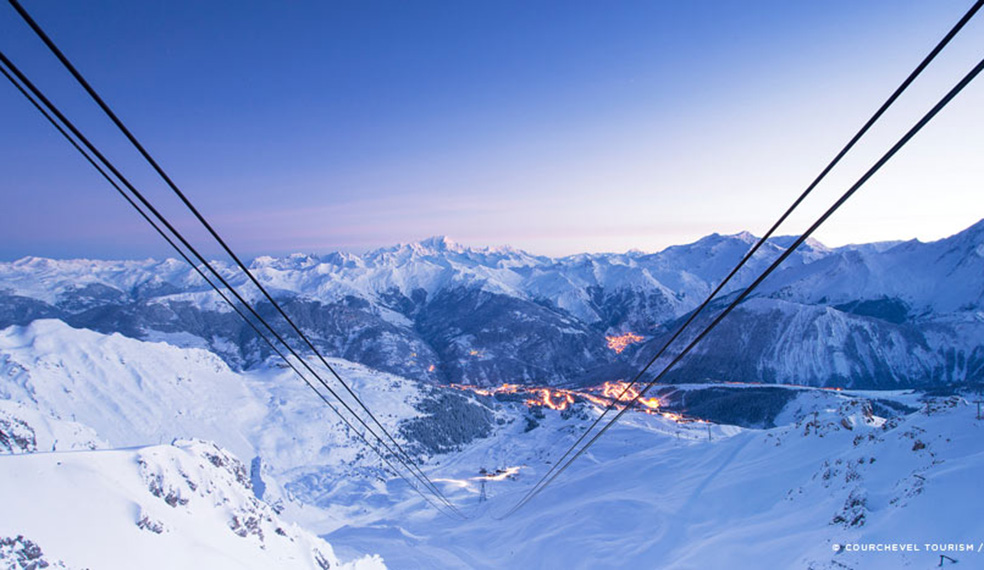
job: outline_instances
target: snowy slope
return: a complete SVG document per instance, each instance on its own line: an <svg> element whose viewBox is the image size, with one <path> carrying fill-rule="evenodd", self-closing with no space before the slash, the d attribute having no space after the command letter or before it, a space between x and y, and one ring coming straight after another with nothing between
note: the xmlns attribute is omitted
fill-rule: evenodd
<svg viewBox="0 0 984 570"><path fill-rule="evenodd" d="M41 411L33 405L26 405L10 400L0 400L0 453L31 453L39 451L61 451L102 449L108 446L93 429L86 425L71 421L59 420Z"/></svg>
<svg viewBox="0 0 984 570"><path fill-rule="evenodd" d="M199 349L181 349L165 343L140 342L118 334L104 335L88 330L72 328L57 320L38 320L25 327L12 327L0 332L0 372L5 379L0 385L0 397L36 406L40 410L57 418L78 421L92 428L116 447L164 443L175 437L199 437L220 442L238 455L246 455L252 448L244 438L242 426L257 423L267 411L237 375L212 353ZM226 411L220 417L214 413L218 408Z"/></svg>
<svg viewBox="0 0 984 570"><path fill-rule="evenodd" d="M876 554L834 550L835 546L872 542L961 543L981 536L977 475L983 464L973 405L958 396L923 399L911 392L835 392L790 387L786 405L770 429L749 429L632 413L531 504L510 518L498 520L594 417L594 409L581 403L563 412L527 409L521 401L460 394L455 402L443 391L342 361L333 361L393 433L422 456L424 469L471 518L463 523L445 519L389 472L287 371L275 365L237 374L207 352L74 329L56 321L40 321L29 327L14 327L0 334L3 433L37 434L34 448L0 456L0 503L11 516L0 517L0 554L33 540L49 562L72 567L110 568L131 565L135 551L151 553L167 567L314 567L317 557L351 559L378 552L390 568L492 568L515 567L602 568L926 568L940 560L930 552ZM235 455L200 441L156 442L207 431L223 446L240 446ZM460 440L430 438L455 434L462 418L481 418L477 432ZM281 521L291 521L325 537L332 547ZM107 542L122 543L111 562ZM75 406L64 394L67 387L80 397ZM979 559L958 554L968 568ZM761 388L734 386L755 396ZM143 425L155 418L157 434Z"/></svg>
<svg viewBox="0 0 984 570"><path fill-rule="evenodd" d="M488 502L478 503L479 490L464 477L447 483L473 519L465 523L407 518L339 530L327 536L349 545L373 544L392 568L731 568L890 569L935 567L940 559L926 544L979 544L984 528L977 472L984 466L978 432L984 425L973 418L976 410L961 398L934 400L925 411L885 422L867 412L864 403L842 394L809 392L790 406L786 424L770 430L745 430L698 424L674 425L660 418L636 416L631 425L616 428L540 496L515 515L498 520L545 469L545 443L554 455L571 436L550 429L515 435L498 444L487 442L452 459L459 468L508 464L523 465L517 477L487 485ZM917 545L919 552L874 553L850 551L858 544L897 543ZM984 564L983 553L950 553L969 568ZM916 405L916 396L894 395L900 401Z"/></svg>
<svg viewBox="0 0 984 570"><path fill-rule="evenodd" d="M72 328L59 321L39 320L26 327L11 327L0 334L0 427L10 424L23 439L36 438L28 451L50 449L53 438L63 439L58 449L143 446L196 437L214 441L250 463L254 480L265 481L265 501L282 504L295 518L317 517L326 528L363 508L361 500L382 490L395 501L423 501L400 480L391 481L386 465L291 371L275 364L246 373L232 372L217 356L202 350L182 348ZM338 360L331 360L333 367L376 415L380 422L404 445L411 444L400 429L401 423L422 415L415 407L431 389L418 383ZM354 408L358 408L342 387L332 381L329 385ZM323 508L308 512L298 506L298 500Z"/></svg>
<svg viewBox="0 0 984 570"><path fill-rule="evenodd" d="M0 500L4 513L0 531L10 561L38 546L52 564L59 560L73 568L129 568L139 559L142 567L316 568L339 567L328 544L278 519L277 513L287 511L294 520L309 516L332 518L324 512L307 510L274 478L302 463L307 473L323 470L317 459L330 454L333 477L364 476L380 469L336 423L297 381L276 368L265 372L263 380L235 374L213 353L74 329L58 321L42 321L0 332L0 454ZM198 440L163 447L145 445L203 434L237 450L236 455L252 460L249 468L230 453ZM135 532L137 537L127 549L108 547ZM390 404L389 408L411 416L413 407ZM383 564L367 560L351 568L380 568ZM267 386L266 381L290 380L290 387ZM153 553L153 562L142 561Z"/></svg>
<svg viewBox="0 0 984 570"><path fill-rule="evenodd" d="M342 568L366 570L385 568L378 556L342 565L327 543L295 525L284 523L273 509L253 496L245 466L229 453L207 442L183 440L172 445L116 450L0 455L0 499L5 515L0 520L0 537L25 537L40 547L49 561L58 561L71 568L116 569L145 568L225 568L234 569L303 568L312 569ZM16 566L12 557L1 561Z"/></svg>

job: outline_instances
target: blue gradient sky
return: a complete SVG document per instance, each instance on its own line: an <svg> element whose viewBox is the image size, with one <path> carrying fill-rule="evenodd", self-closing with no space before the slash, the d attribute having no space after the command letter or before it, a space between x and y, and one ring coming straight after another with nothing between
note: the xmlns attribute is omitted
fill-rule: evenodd
<svg viewBox="0 0 984 570"><path fill-rule="evenodd" d="M656 250L713 232L763 231L972 3L968 1L894 1L611 2L23 2L236 249L247 254L360 250L442 234L469 245L509 244L549 256L585 251ZM0 165L4 220L0 227L0 260L32 255L64 257L136 257L168 255L167 247L5 82L0 85ZM974 83L817 235L829 245L887 239L936 239L956 232L984 216L984 85ZM0 48L51 94L133 179L179 221L192 223L4 2L0 7ZM883 124L782 233L796 233L849 184L984 54L984 16L979 15Z"/></svg>

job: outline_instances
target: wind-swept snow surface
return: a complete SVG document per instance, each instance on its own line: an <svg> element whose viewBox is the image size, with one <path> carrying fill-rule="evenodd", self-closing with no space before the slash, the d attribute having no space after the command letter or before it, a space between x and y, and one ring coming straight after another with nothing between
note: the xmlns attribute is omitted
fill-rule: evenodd
<svg viewBox="0 0 984 570"><path fill-rule="evenodd" d="M117 450L73 452L50 452L0 456L0 501L5 515L0 519L0 537L25 537L44 551L48 562L57 561L71 568L113 569L156 568L267 569L271 568L375 570L385 568L380 558L368 558L342 565L328 544L296 525L283 522L273 508L253 497L245 466L229 453L207 442L182 440L173 445ZM14 555L5 560L0 553L0 561L18 569Z"/></svg>

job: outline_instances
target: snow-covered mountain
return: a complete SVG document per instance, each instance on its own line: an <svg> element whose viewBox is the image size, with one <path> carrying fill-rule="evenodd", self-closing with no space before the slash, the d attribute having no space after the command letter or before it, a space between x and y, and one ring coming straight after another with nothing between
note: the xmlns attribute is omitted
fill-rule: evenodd
<svg viewBox="0 0 984 570"><path fill-rule="evenodd" d="M283 522L275 508L255 497L246 466L227 451L203 441L177 441L170 445L69 453L55 452L0 456L0 501L6 513L0 521L0 544L10 546L6 553L0 546L0 563L5 568L191 568L266 569L270 568L375 570L385 568L379 557L367 557L345 564L340 563L329 544L293 523Z"/></svg>
<svg viewBox="0 0 984 570"><path fill-rule="evenodd" d="M727 236L715 235L653 254L582 254L558 259L536 256L510 248L468 248L441 237L356 255L344 253L257 258L251 265L257 277L281 299L287 311L327 354L404 376L434 383L579 385L632 375L662 343L677 321L695 308L756 240L748 233ZM814 241L803 245L726 324L725 329L709 336L698 353L674 371L673 381L717 380L798 383L826 386L895 388L982 381L984 369L984 220L955 236L932 243L873 244L829 249ZM0 326L25 325L38 318L57 318L78 327L212 350L236 370L255 366L269 356L268 348L185 266L175 260L103 261L26 258L0 265ZM793 240L781 236L770 241L724 291L731 294L746 284ZM605 337L631 331L643 338L620 353L609 350ZM258 296L228 264L218 265L252 299ZM272 308L260 302L261 311L273 316Z"/></svg>
<svg viewBox="0 0 984 570"><path fill-rule="evenodd" d="M335 359L333 364L399 440L420 458L423 468L469 518L464 522L444 518L391 473L295 376L273 364L238 372L207 351L73 328L52 319L0 332L0 562L14 569L42 561L54 568L380 568L435 568L572 567L892 569L936 566L941 548L976 542L984 530L979 515L980 428L970 394L930 395L913 392L836 391L784 386L683 384L659 388L663 402L715 422L677 421L674 417L633 412L526 508L503 520L501 516L530 488L599 412L585 401L560 411L524 405L523 399L440 388ZM852 549L867 543L916 545L912 549L874 554ZM979 553L941 551L972 567Z"/></svg>
<svg viewBox="0 0 984 570"><path fill-rule="evenodd" d="M290 371L275 365L240 374L208 351L73 328L58 320L43 319L0 331L0 506L0 563L44 563L66 568L344 568L369 570L384 567L380 559L350 551L351 563L340 563L327 543L297 526L299 522L325 533L366 514L366 499L379 508L403 502L406 508L422 509L427 504L399 479ZM434 388L337 359L333 364L393 434L426 459L438 446L445 451L487 433L493 418L481 416L470 433L460 425L449 431L440 420L428 423L430 431L414 426L425 414L417 409ZM466 410L474 406L455 393L441 400L445 407Z"/></svg>
<svg viewBox="0 0 984 570"><path fill-rule="evenodd" d="M40 434L31 449L44 451L58 435L45 426L45 417L58 418L61 431L78 424L76 440L89 447L98 447L101 438L114 448L164 444L174 439L205 439L216 442L244 460L252 460L258 478L265 472L283 481L286 488L316 504L323 493L320 470L329 469L332 475L381 481L387 469L291 370L275 365L243 373L231 370L221 359L203 349L179 348L163 342L138 341L116 333L109 335L73 328L57 320L39 320L25 327L12 327L0 332L0 423L4 412L27 407L33 415L17 412ZM447 449L489 431L493 417L477 416L472 435L460 434L456 441L438 440L414 428L414 419L426 414L417 409L434 392L432 386L372 370L346 361L334 360L332 365L375 414L389 432L400 436L402 430L419 436L405 441L425 456L441 446ZM445 408L466 409L472 405L455 391L444 398ZM355 494L363 492L363 482L355 482L348 491ZM331 384L336 393L346 394L342 386ZM279 499L272 489L267 498Z"/></svg>

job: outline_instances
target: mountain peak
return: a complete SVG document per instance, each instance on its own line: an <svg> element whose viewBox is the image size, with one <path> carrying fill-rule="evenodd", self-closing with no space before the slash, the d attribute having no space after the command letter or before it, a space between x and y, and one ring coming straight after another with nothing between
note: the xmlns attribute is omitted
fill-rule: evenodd
<svg viewBox="0 0 984 570"><path fill-rule="evenodd" d="M418 256L440 255L451 253L464 253L470 249L459 244L445 236L433 236L416 242L400 243L394 246L381 248L368 253L366 257L372 258L396 256L401 257L408 256L412 258Z"/></svg>
<svg viewBox="0 0 984 570"><path fill-rule="evenodd" d="M459 252L465 249L464 247L446 236L440 235L442 236L433 236L417 242L418 245L424 248L436 251L454 251Z"/></svg>
<svg viewBox="0 0 984 570"><path fill-rule="evenodd" d="M713 247L722 244L745 243L751 245L759 239L748 231L742 231L734 234L728 234L712 233L701 238L692 244L688 244L682 247L689 247L697 245L708 247ZM669 246L672 248L681 246Z"/></svg>

